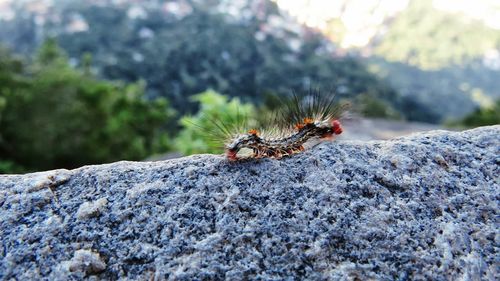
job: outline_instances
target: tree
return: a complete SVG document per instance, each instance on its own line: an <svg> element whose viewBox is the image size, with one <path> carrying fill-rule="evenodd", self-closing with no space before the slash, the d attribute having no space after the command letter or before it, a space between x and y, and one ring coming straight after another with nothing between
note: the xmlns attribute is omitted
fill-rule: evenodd
<svg viewBox="0 0 500 281"><path fill-rule="evenodd" d="M0 121L0 158L24 167L27 171L58 168L72 168L87 164L94 164L124 159L137 160L142 159L154 153L165 151L168 147L168 139L163 127L173 114L165 98L149 101L144 98L144 82L126 84L118 82L113 83L97 79L87 72L71 68L66 57L53 40L48 40L39 50L34 63L17 72L5 72L0 66L1 79L9 82L1 85L0 100L4 104ZM9 57L3 56L0 65L9 64Z"/></svg>
<svg viewBox="0 0 500 281"><path fill-rule="evenodd" d="M295 26L289 28L287 20L279 11L274 2L263 0L258 17L253 9L247 10L248 17L235 18L218 10L216 5L208 5L204 2L190 1L190 13L179 16L164 10L143 5L148 17L131 19L127 14L130 6L120 5L99 6L79 3L66 7L62 15L81 14L89 26L88 31L76 33L60 33L57 38L61 45L75 59L87 52L95 54L95 64L100 74L109 79L121 79L127 81L146 80L148 85L147 92L149 97L166 96L182 114L197 110L188 98L209 88L227 96L244 98L256 104L262 103L265 92L284 96L294 90L305 90L312 86L339 92L341 96L350 98L363 93L379 99L384 99L389 106L398 94L374 75L358 59L350 57L337 58L332 55L333 47L320 33Z"/></svg>
<svg viewBox="0 0 500 281"><path fill-rule="evenodd" d="M186 155L201 153L221 153L223 149L223 145L225 135L221 127L226 127L230 130L244 123L251 125L256 124L255 116L256 110L252 104L243 103L237 98L231 99L212 90L207 91L194 95L191 99L200 103L200 108L197 114L193 116L185 116L180 119L180 123L183 128L180 132L175 141L175 146L177 150Z"/></svg>
<svg viewBox="0 0 500 281"><path fill-rule="evenodd" d="M486 108L478 108L472 113L465 117L461 122L462 125L469 127L474 127L490 125L496 125L500 124L500 98L493 106Z"/></svg>

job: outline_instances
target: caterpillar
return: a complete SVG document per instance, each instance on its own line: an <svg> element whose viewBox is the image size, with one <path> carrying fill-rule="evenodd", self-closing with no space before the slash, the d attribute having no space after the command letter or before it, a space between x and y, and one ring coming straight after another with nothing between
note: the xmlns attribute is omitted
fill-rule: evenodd
<svg viewBox="0 0 500 281"><path fill-rule="evenodd" d="M290 100L283 102L283 106L262 123L266 124L260 128L247 128L246 117L241 118L245 121L235 120L234 124L225 124L218 120L212 120L220 132L216 135L222 136L226 158L230 161L236 161L251 158L257 159L262 158L269 158L280 159L304 151L307 143L312 140L332 140L343 132L340 118L349 104L341 105L335 102L335 95L326 95L316 91L312 91L307 95L300 96L295 93Z"/></svg>

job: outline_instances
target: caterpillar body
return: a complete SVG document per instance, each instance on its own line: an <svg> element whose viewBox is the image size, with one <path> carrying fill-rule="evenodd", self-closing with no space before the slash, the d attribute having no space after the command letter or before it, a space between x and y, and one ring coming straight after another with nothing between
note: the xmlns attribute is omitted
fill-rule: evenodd
<svg viewBox="0 0 500 281"><path fill-rule="evenodd" d="M253 153L252 158L263 158L267 157L279 159L283 157L298 153L304 150L304 144L309 140L313 138L328 139L332 139L334 135L340 135L343 130L338 120L318 120L314 121L306 118L303 123L297 125L297 131L286 137L275 139L267 139L260 136L258 131L254 129L245 134L240 135L233 139L232 142L226 145L226 155L229 160L238 160L238 152L243 148L247 148L251 149Z"/></svg>
<svg viewBox="0 0 500 281"><path fill-rule="evenodd" d="M226 124L216 124L218 128L222 131L225 138L224 144L225 154L228 160L234 161L251 158L271 158L280 159L284 157L299 153L305 150L305 144L311 140L332 140L343 132L343 128L339 119L346 108L348 104L340 105L335 102L335 95L327 96L316 91L302 97L295 94L291 99L283 103L283 107L277 110L272 118L269 118L262 129L246 129L242 134L243 126L235 126L231 127ZM241 153L244 149L247 153Z"/></svg>

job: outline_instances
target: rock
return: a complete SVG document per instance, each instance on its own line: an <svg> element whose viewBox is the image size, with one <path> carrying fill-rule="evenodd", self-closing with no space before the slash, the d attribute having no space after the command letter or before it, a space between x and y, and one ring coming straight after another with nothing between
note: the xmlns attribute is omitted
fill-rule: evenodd
<svg viewBox="0 0 500 281"><path fill-rule="evenodd" d="M92 217L99 216L105 207L107 203L107 199L105 198L101 198L93 202L86 202L82 203L78 209L77 213L76 215L78 219L87 219Z"/></svg>
<svg viewBox="0 0 500 281"><path fill-rule="evenodd" d="M103 262L98 254L93 252L89 250L80 249L75 252L74 256L67 264L68 268L67 269L72 272L83 272L90 275L99 273L105 270L106 266L105 262Z"/></svg>
<svg viewBox="0 0 500 281"><path fill-rule="evenodd" d="M0 176L0 279L32 280L36 279L57 280L94 279L169 280L303 280L498 280L499 216L500 126L490 126L463 132L434 131L388 141L342 141L323 143L308 151L280 160L267 159L232 163L217 155L198 155L161 162L124 162L31 174Z"/></svg>

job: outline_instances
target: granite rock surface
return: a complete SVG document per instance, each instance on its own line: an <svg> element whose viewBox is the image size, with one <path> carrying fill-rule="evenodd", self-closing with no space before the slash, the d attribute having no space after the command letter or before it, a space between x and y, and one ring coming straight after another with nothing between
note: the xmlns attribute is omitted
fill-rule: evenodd
<svg viewBox="0 0 500 281"><path fill-rule="evenodd" d="M77 280L81 279L144 280L499 280L500 125L461 132L434 131L388 141L340 141L321 144L306 152L281 160L268 159L229 163L222 156L201 155L159 162L124 162L22 175L0 176L0 280Z"/></svg>

